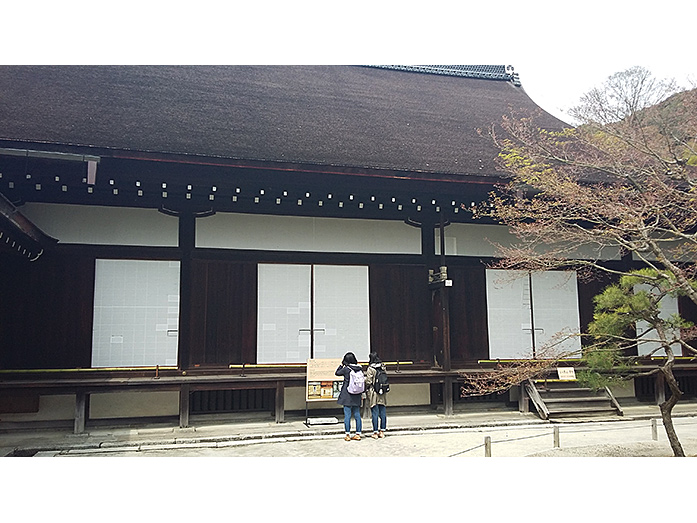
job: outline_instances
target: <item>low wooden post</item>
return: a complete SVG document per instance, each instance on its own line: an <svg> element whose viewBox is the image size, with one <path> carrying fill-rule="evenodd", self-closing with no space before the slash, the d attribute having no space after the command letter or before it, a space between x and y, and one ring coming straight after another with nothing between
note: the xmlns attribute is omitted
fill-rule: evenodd
<svg viewBox="0 0 697 523"><path fill-rule="evenodd" d="M80 434L85 431L86 423L88 416L89 395L84 392L77 392L76 395L75 411L74 430L74 434Z"/></svg>
<svg viewBox="0 0 697 523"><path fill-rule="evenodd" d="M518 388L519 390L518 407L520 413L529 413L529 403L528 396L527 392L523 383L521 383Z"/></svg>
<svg viewBox="0 0 697 523"><path fill-rule="evenodd" d="M560 445L560 436L559 427L555 425L554 430L554 447L559 449Z"/></svg>
<svg viewBox="0 0 697 523"><path fill-rule="evenodd" d="M445 378L443 385L443 396L444 416L453 416L453 382L452 378Z"/></svg>
<svg viewBox="0 0 697 523"><path fill-rule="evenodd" d="M284 423L284 400L285 396L284 392L285 388L285 381L279 381L276 383L275 402L275 423Z"/></svg>
<svg viewBox="0 0 697 523"><path fill-rule="evenodd" d="M651 426L652 440L657 441L658 439L657 421L654 417L651 420Z"/></svg>
<svg viewBox="0 0 697 523"><path fill-rule="evenodd" d="M362 420L363 418L372 419L372 416L370 407L369 403L367 399L363 400L360 408L360 413Z"/></svg>
<svg viewBox="0 0 697 523"><path fill-rule="evenodd" d="M485 457L491 457L491 437L486 435L485 440Z"/></svg>
<svg viewBox="0 0 697 523"><path fill-rule="evenodd" d="M430 408L435 411L439 408L439 399L442 399L441 391L440 387L438 383L430 383Z"/></svg>
<svg viewBox="0 0 697 523"><path fill-rule="evenodd" d="M179 409L179 424L180 428L185 428L189 426L190 400L190 384L182 384L180 388Z"/></svg>
<svg viewBox="0 0 697 523"><path fill-rule="evenodd" d="M660 405L666 401L665 388L665 377L661 371L656 374L655 385L655 397L656 405Z"/></svg>

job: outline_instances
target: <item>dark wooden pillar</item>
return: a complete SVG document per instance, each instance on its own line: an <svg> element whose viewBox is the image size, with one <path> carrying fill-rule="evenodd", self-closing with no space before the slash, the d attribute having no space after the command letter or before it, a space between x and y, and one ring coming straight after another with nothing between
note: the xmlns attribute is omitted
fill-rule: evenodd
<svg viewBox="0 0 697 523"><path fill-rule="evenodd" d="M444 371L451 371L450 335L450 329L449 292L449 287L443 282L439 290L441 294L441 298L440 302L441 306L441 317L440 326L442 330L442 365Z"/></svg>
<svg viewBox="0 0 697 523"><path fill-rule="evenodd" d="M449 297L449 288L452 283L447 277L447 270L445 258L445 232L446 222L441 214L440 222L428 222L420 224L422 248L422 258L429 272L429 279L428 284L431 291L432 303L431 316L433 339L432 337L434 365L446 371L451 371L450 320ZM440 257L436 256L435 247L435 226L439 226L440 236Z"/></svg>
<svg viewBox="0 0 697 523"><path fill-rule="evenodd" d="M74 427L74 434L80 434L84 432L89 414L89 393L78 391L76 394Z"/></svg>
<svg viewBox="0 0 697 523"><path fill-rule="evenodd" d="M442 366L442 336L443 334L440 323L440 297L437 292L431 284L432 274L437 271L436 267L438 262L435 253L435 240L434 227L432 223L427 222L420 224L421 239L421 254L423 262L429 273L429 287L431 290L431 314L432 344L432 354L434 366Z"/></svg>
<svg viewBox="0 0 697 523"><path fill-rule="evenodd" d="M275 400L275 419L276 423L284 423L284 413L285 409L284 405L285 401L285 381L278 381L276 385Z"/></svg>
<svg viewBox="0 0 697 523"><path fill-rule="evenodd" d="M449 286L453 283L448 279L446 262L445 228L446 224L443 216L441 212L439 224L440 242L439 284L441 296L441 320L440 320L442 332L442 366L445 371L451 371L450 332Z"/></svg>
<svg viewBox="0 0 697 523"><path fill-rule="evenodd" d="M182 384L180 388L179 407L179 424L180 428L185 428L189 426L190 402L190 388L189 384Z"/></svg>
<svg viewBox="0 0 697 523"><path fill-rule="evenodd" d="M179 236L178 240L180 253L180 304L178 342L178 351L179 369L186 370L190 365L191 320L193 283L193 252L195 248L195 215L190 212L180 212L179 217Z"/></svg>
<svg viewBox="0 0 697 523"><path fill-rule="evenodd" d="M431 314L432 318L433 340L433 350L435 362L442 370L451 371L450 331L449 290L445 280L430 283L429 286L431 290L432 302L432 309Z"/></svg>
<svg viewBox="0 0 697 523"><path fill-rule="evenodd" d="M434 227L432 223L423 223L420 225L421 235L421 251L424 263L428 269L435 269L438 263L435 253L435 238Z"/></svg>

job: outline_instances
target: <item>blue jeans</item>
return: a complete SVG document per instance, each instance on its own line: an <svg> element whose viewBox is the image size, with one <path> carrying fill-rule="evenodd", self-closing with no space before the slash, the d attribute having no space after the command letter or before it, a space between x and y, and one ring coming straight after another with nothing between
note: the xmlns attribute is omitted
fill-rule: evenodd
<svg viewBox="0 0 697 523"><path fill-rule="evenodd" d="M344 412L344 421L345 431L347 434L350 433L351 423L351 417L355 418L356 422L356 433L361 435L362 429L362 421L360 413L360 406L343 406Z"/></svg>
<svg viewBox="0 0 697 523"><path fill-rule="evenodd" d="M385 431L387 422L386 413L386 406L384 405L377 404L371 408L372 422L373 431L376 432L379 430ZM378 425L378 420L380 421L380 425Z"/></svg>

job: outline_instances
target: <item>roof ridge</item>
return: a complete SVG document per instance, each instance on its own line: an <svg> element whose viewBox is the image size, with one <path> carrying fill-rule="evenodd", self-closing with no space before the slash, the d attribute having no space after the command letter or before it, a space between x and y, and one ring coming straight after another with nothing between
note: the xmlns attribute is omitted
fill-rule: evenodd
<svg viewBox="0 0 697 523"><path fill-rule="evenodd" d="M436 74L472 78L511 81L515 86L520 86L519 76L511 65L369 65L369 67L397 70L429 74Z"/></svg>

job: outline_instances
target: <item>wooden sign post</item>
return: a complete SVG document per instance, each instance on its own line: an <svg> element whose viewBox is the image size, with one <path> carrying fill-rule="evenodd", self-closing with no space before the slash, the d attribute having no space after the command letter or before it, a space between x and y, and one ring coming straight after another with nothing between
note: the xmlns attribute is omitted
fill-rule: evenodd
<svg viewBox="0 0 697 523"><path fill-rule="evenodd" d="M307 359L306 387L306 425L324 423L339 423L337 418L315 419L311 424L308 415L308 402L334 400L338 398L343 382L343 377L336 376L335 372L341 362L340 358L335 359Z"/></svg>

